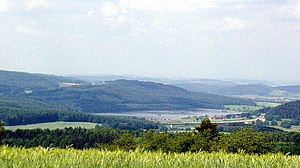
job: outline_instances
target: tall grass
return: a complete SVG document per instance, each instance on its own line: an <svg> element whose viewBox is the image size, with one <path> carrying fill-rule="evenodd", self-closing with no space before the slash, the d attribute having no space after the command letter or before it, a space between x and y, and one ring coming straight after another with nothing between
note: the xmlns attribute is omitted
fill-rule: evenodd
<svg viewBox="0 0 300 168"><path fill-rule="evenodd" d="M30 148L30 149L0 146L0 167L77 167L111 167L115 168L124 167L141 167L145 168L162 167L172 168L179 167L183 168L196 167L206 167L211 168L222 167L234 168L245 167L254 168L258 167L273 168L283 168L287 167L292 168L300 168L300 156L286 156L282 154L251 155L243 154L211 153L200 152L198 153L184 153L180 154L172 153L168 154L160 152L143 152L138 150L130 152L120 151L106 151L94 149L85 150L65 149L39 148Z"/></svg>

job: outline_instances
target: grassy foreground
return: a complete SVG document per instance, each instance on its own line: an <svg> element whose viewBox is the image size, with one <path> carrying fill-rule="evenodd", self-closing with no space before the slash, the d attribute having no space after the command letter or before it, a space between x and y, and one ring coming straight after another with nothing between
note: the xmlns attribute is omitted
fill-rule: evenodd
<svg viewBox="0 0 300 168"><path fill-rule="evenodd" d="M1 167L116 167L114 168L123 167L173 167L171 168L180 167L209 167L213 168L220 167L246 167L253 168L257 167L276 168L283 168L287 167L292 168L296 168L300 167L300 156L287 156L280 154L255 155L237 154L215 153L207 153L201 152L197 153L167 154L159 152L147 152L135 151L131 152L117 151L103 151L95 149L84 150L66 149L38 148L27 149L3 146L0 146L0 163Z"/></svg>

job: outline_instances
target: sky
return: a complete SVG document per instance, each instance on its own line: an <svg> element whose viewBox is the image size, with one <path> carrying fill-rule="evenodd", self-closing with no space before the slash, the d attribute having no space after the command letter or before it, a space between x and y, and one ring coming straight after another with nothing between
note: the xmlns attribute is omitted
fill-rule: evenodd
<svg viewBox="0 0 300 168"><path fill-rule="evenodd" d="M300 81L300 0L295 0L0 0L0 70L9 70L62 75L78 74L83 75L99 75L103 74L122 75L134 75L152 77L181 78L248 79L280 81Z"/></svg>

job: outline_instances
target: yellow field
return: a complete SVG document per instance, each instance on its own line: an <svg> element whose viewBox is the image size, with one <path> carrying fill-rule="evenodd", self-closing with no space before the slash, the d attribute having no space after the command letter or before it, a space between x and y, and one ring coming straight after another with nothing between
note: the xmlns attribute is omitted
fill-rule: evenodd
<svg viewBox="0 0 300 168"><path fill-rule="evenodd" d="M138 150L133 152L117 151L103 151L95 149L83 150L68 149L34 148L29 149L0 146L0 163L1 167L26 167L30 168L35 167L81 167L112 167L116 168L123 167L130 167L134 168L138 167L151 168L155 167L162 168L160 167L173 168L203 167L214 168L220 167L237 168L243 167L254 168L262 167L269 168L300 168L300 156L286 156L282 154L253 155L241 154L211 153L201 152L197 153L167 154L160 152L143 152Z"/></svg>

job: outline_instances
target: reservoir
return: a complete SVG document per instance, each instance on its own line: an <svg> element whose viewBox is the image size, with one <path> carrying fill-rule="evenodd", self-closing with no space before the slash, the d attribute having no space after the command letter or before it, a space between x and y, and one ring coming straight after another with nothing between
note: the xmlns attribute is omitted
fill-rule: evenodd
<svg viewBox="0 0 300 168"><path fill-rule="evenodd" d="M239 114L242 112L233 111L229 110L211 109L203 109L197 108L199 109L183 110L171 110L173 111L167 110L163 110L143 111L136 111L128 112L108 113L94 113L92 114L99 115L118 116L130 116L148 119L149 120L178 120L184 118L196 116L198 117L201 116L218 116L232 114Z"/></svg>

